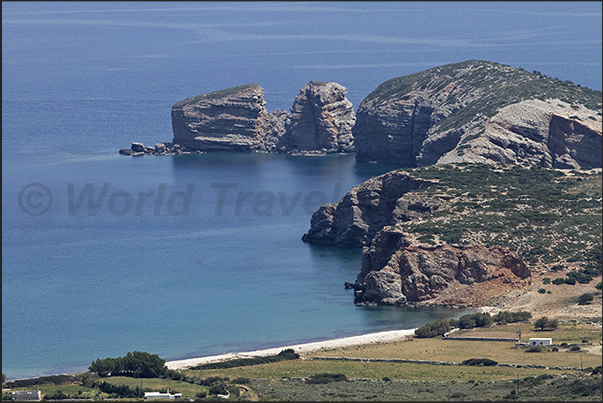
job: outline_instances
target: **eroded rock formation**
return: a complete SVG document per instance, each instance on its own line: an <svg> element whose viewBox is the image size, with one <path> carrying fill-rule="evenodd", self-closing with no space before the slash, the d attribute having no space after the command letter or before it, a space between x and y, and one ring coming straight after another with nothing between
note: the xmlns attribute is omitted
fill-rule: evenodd
<svg viewBox="0 0 603 403"><path fill-rule="evenodd" d="M364 248L362 269L354 285L355 290L355 304L399 305L409 304L424 305L482 305L486 300L507 290L525 285L531 274L527 265L508 249L494 246L489 247L482 245L445 245L431 246L418 243L392 226L379 232L374 238L370 246Z"/></svg>
<svg viewBox="0 0 603 403"><path fill-rule="evenodd" d="M290 113L283 110L275 110L270 113L265 109L264 89L256 84L249 84L201 95L178 102L172 108L173 145L182 152L230 151L239 152L255 151L288 153L296 155L319 155L327 153L346 153L353 152L352 128L355 121L353 106L346 97L347 89L338 83L311 81L301 89L294 102ZM144 150L122 149L120 155L145 155ZM146 153L167 155L179 153L166 147L167 151L155 151ZM135 148L138 143L132 143Z"/></svg>
<svg viewBox="0 0 603 403"><path fill-rule="evenodd" d="M339 84L332 82L323 82L311 81L301 89L294 101L282 145L288 150L301 152L319 150L326 153L343 152L353 152L353 143L352 130L355 120L353 105L346 97L347 89Z"/></svg>
<svg viewBox="0 0 603 403"><path fill-rule="evenodd" d="M250 84L202 95L181 101L175 104L172 108L173 143L191 150L214 151L252 151L264 149L263 141L264 132L268 122L268 114L265 108L264 91L259 85Z"/></svg>

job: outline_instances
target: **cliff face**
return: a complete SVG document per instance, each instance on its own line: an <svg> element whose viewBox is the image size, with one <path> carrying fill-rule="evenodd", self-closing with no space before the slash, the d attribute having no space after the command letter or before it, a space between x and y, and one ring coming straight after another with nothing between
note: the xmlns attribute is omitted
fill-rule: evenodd
<svg viewBox="0 0 603 403"><path fill-rule="evenodd" d="M360 304L399 305L411 303L422 305L432 304L443 305L478 305L506 290L525 285L531 274L525 263L507 249L480 245L450 245L428 246L411 241L402 231L390 227L379 232L374 238L370 246L363 251L363 262L361 271L356 281L355 303Z"/></svg>
<svg viewBox="0 0 603 403"><path fill-rule="evenodd" d="M177 103L172 107L173 142L191 150L214 151L247 151L260 150L264 149L263 140L264 132L268 122L268 115L265 106L263 89L258 85L250 84L215 92L184 100Z"/></svg>
<svg viewBox="0 0 603 403"><path fill-rule="evenodd" d="M283 145L287 150L304 151L311 151L318 150L329 153L338 152L353 152L353 144L352 129L355 119L352 103L345 96L347 89L339 84L331 82L320 82L312 81L301 89L294 102L286 129Z"/></svg>
<svg viewBox="0 0 603 403"><path fill-rule="evenodd" d="M392 161L405 166L423 166L433 164L462 163L517 163L559 168L602 167L602 141L601 92L579 87L574 84L494 63L479 61L470 61L440 67L387 81L366 97L359 106L353 132L356 156L359 161Z"/></svg>
<svg viewBox="0 0 603 403"><path fill-rule="evenodd" d="M278 109L270 113L265 109L264 90L258 85L250 84L198 96L178 102L172 108L172 124L174 135L173 142L188 150L213 151L253 151L309 153L353 152L352 127L355 121L352 104L344 97L348 89L336 83L312 81L302 88L291 109L291 113Z"/></svg>
<svg viewBox="0 0 603 403"><path fill-rule="evenodd" d="M415 178L405 172L393 171L370 179L354 187L337 203L323 205L312 216L310 230L302 238L305 242L341 246L357 246L368 245L375 234L384 226L406 221L434 211L438 208L438 201L428 197L411 193L413 190L422 189L436 182Z"/></svg>

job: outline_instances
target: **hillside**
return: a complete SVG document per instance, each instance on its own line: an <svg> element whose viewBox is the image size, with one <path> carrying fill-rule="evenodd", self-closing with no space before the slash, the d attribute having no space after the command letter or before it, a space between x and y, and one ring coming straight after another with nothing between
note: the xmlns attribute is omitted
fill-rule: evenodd
<svg viewBox="0 0 603 403"><path fill-rule="evenodd" d="M384 82L366 97L359 106L353 131L356 155L359 161L391 161L407 166L423 166L432 164L473 162L490 163L515 163L560 168L581 168L601 167L601 111L602 93L566 81L496 63L477 60L446 65Z"/></svg>

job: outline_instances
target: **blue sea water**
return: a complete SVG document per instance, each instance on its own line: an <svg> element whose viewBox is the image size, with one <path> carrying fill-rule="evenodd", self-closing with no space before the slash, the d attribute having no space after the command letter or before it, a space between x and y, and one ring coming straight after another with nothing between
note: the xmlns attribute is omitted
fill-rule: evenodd
<svg viewBox="0 0 603 403"><path fill-rule="evenodd" d="M2 2L2 371L9 379L85 370L92 360L140 350L175 359L276 346L386 330L412 328L437 318L463 314L457 310L354 306L352 291L343 289L344 281L354 281L361 265L361 251L308 245L300 241L310 224L311 213L323 203L337 201L351 186L396 167L388 164L356 164L353 156L299 157L265 154L213 154L128 158L116 154L133 140L150 144L171 139L170 106L184 98L237 85L256 82L265 89L268 110L289 108L300 88L310 80L335 81L347 87L354 107L382 81L436 66L471 59L490 60L532 70L601 90L601 2L243 2Z"/></svg>

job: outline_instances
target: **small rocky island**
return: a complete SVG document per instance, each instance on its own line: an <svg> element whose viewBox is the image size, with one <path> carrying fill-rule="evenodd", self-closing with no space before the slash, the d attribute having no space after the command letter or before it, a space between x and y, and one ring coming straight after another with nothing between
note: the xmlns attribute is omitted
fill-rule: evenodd
<svg viewBox="0 0 603 403"><path fill-rule="evenodd" d="M269 113L265 107L263 88L255 84L244 85L202 95L180 101L172 107L173 141L168 143L158 143L153 147L146 147L141 143L132 143L131 149L121 149L119 154L137 156L147 154L169 155L196 152L228 151L233 152L269 152L286 153L294 155L323 155L329 153L350 153L354 151L353 146L352 128L355 122L355 118L352 104L345 96L347 89L337 83L311 81L301 89L295 99L290 112L278 109Z"/></svg>

